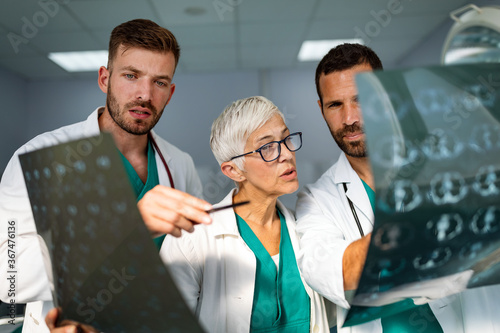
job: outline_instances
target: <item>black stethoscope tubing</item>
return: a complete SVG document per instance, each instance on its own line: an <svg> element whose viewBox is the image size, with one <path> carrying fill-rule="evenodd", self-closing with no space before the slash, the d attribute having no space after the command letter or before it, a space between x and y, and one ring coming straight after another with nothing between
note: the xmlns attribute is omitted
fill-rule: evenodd
<svg viewBox="0 0 500 333"><path fill-rule="evenodd" d="M362 229L361 224L360 222L354 206L352 202L347 195L347 187L346 183L342 183L343 185L344 191L346 195L347 200L349 204L352 214L357 225L359 231L361 235L361 237L364 237L364 233Z"/></svg>
<svg viewBox="0 0 500 333"><path fill-rule="evenodd" d="M171 174L170 170L164 158L162 153L159 148L150 131L148 134L148 137L153 145L153 146L157 152L166 170L168 175L171 188L175 189L175 188L172 175Z"/></svg>

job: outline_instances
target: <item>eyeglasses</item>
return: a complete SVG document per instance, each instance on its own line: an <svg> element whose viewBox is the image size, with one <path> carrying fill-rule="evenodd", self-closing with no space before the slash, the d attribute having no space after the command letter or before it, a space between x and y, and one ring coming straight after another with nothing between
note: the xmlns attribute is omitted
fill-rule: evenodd
<svg viewBox="0 0 500 333"><path fill-rule="evenodd" d="M250 154L254 153L259 152L262 158L266 162L271 162L279 158L281 151L281 143L283 143L290 152L294 152L300 149L302 145L302 132L296 132L289 135L280 141L273 141L268 143L253 151L242 154L231 158L231 160Z"/></svg>

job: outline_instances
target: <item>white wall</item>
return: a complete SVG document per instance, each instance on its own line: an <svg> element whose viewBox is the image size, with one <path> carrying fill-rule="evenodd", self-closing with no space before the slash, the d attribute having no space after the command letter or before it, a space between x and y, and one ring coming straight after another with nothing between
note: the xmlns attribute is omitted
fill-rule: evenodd
<svg viewBox="0 0 500 333"><path fill-rule="evenodd" d="M233 72L231 73L177 75L174 79L176 90L170 103L166 108L163 116L155 130L166 139L192 155L196 165L204 165L212 162L217 163L211 152L209 144L210 131L213 120L221 113L224 108L234 100L259 94L258 76L256 72Z"/></svg>
<svg viewBox="0 0 500 333"><path fill-rule="evenodd" d="M95 79L79 80L58 80L36 81L29 82L26 94L27 101L28 125L23 134L25 137L26 141L39 134L48 131L76 122L85 120L92 111L99 106L104 105L106 96L99 88L97 84L97 74Z"/></svg>

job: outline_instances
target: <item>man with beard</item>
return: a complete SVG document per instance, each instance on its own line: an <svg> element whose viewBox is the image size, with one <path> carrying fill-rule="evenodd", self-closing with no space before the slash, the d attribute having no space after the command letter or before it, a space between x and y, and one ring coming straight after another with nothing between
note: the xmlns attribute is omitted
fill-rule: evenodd
<svg viewBox="0 0 500 333"><path fill-rule="evenodd" d="M17 220L17 254L16 263L20 271L16 291L16 303L39 301L28 305L25 318L24 332L47 332L44 317L52 305L49 285L18 155L41 148L96 135L101 131L111 133L120 152L128 175L138 200L138 206L144 220L153 237L169 234L180 236L181 230L192 231L194 223L210 223L210 216L204 212L212 207L209 203L196 197L201 196L202 187L191 157L155 134L151 129L156 125L175 90L175 85L172 81L180 53L180 49L174 36L170 31L149 20L138 19L121 24L112 31L109 46L108 66L99 68L98 84L102 91L107 94L106 106L97 108L85 121L64 127L39 135L17 150L4 172L0 185L0 216ZM5 228L1 231L0 248L2 258L7 258L7 237ZM3 277L0 282L0 298L4 301L9 301L7 281ZM6 272L7 260L1 259L2 272Z"/></svg>
<svg viewBox="0 0 500 333"><path fill-rule="evenodd" d="M320 294L337 305L337 327L341 327L350 306L345 293L356 289L363 269L373 227L375 198L374 181L366 150L365 137L354 77L357 73L382 69L382 62L370 48L357 44L343 44L333 49L322 59L317 68L315 79L318 96L318 105L334 139L342 151L338 161L313 184L306 186L299 194L296 208L297 228L301 241L301 251L298 256L299 266L307 283ZM472 290L439 299L392 316L351 327L339 328L339 332L486 332L494 332L498 327L493 312L498 306L491 306L497 301L483 302L488 294L497 289L487 288L477 292Z"/></svg>

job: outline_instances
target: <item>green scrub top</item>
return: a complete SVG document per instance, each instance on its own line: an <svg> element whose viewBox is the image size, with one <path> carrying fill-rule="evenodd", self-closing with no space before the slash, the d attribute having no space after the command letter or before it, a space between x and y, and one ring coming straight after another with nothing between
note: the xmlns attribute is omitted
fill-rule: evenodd
<svg viewBox="0 0 500 333"><path fill-rule="evenodd" d="M300 276L285 219L278 209L281 227L281 232L279 252L279 269L277 269L275 262L246 222L236 214L237 223L240 235L255 255L256 261L255 285L250 330L252 332L285 332L289 333L310 332L310 299L305 289Z"/></svg>
<svg viewBox="0 0 500 333"><path fill-rule="evenodd" d="M159 185L159 179L155 155L154 149L150 140L148 140L148 150L147 154L148 160L147 174L147 178L146 183L143 183L133 167L127 159L120 153L126 171L134 192L136 196L138 202L145 194L145 193L152 189L157 185ZM158 249L160 249L165 236L165 235L153 239Z"/></svg>
<svg viewBox="0 0 500 333"><path fill-rule="evenodd" d="M425 332L434 333L442 333L443 331L440 325L428 304L418 306L414 306L413 300L407 299L397 303L399 307L411 307L410 309L393 315L381 318L381 321L384 333L414 333L422 332L422 327L425 327ZM375 192L362 180L363 185L368 196L373 210L375 213ZM392 311L389 306L387 310Z"/></svg>
<svg viewBox="0 0 500 333"><path fill-rule="evenodd" d="M150 141L148 139L148 147L147 158L148 156L147 178L146 183L143 183L133 167L127 159L120 153L125 168L131 184L138 201L144 196L146 192L150 190L159 184L159 180L156 162L154 149Z"/></svg>

